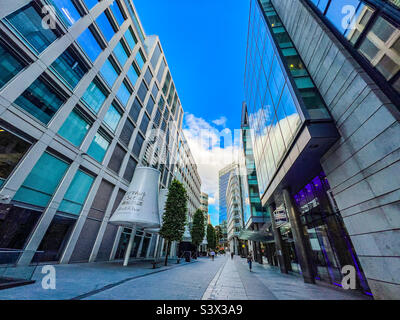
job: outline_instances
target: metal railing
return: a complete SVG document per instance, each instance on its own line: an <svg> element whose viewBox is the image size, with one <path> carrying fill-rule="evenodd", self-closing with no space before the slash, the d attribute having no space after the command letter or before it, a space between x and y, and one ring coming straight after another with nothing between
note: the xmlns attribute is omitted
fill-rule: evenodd
<svg viewBox="0 0 400 320"><path fill-rule="evenodd" d="M33 257L44 253L44 251L40 251L24 250L4 248L0 248L0 281L5 279L10 280L31 280L36 269L38 265L38 262L34 262L29 264L18 264L19 260L23 254L27 254Z"/></svg>

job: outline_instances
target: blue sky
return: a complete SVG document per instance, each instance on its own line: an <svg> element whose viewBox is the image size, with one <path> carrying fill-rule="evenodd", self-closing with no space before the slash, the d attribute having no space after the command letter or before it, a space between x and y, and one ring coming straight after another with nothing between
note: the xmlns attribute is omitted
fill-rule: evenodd
<svg viewBox="0 0 400 320"><path fill-rule="evenodd" d="M240 128L241 103L244 99L243 87L249 11L249 0L205 0L201 1L187 0L133 0L144 28L147 35L157 34L160 38L183 108L186 114L184 123L185 131L195 157L205 152L191 143L193 133L200 128L206 128L214 132L222 131L225 127L232 130ZM203 182L203 191L210 193L211 203L209 209L213 225L218 225L218 203L216 186L218 182L217 172L222 166L213 159L213 163L205 164L199 169ZM214 154L226 152L215 145L215 149L207 150Z"/></svg>

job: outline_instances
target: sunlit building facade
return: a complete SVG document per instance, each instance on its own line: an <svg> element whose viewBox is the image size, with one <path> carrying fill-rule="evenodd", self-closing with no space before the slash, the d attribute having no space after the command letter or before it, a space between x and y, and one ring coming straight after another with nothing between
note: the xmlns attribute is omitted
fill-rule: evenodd
<svg viewBox="0 0 400 320"><path fill-rule="evenodd" d="M353 265L357 274L357 288L376 298L400 298L400 290L398 273L399 263L396 241L399 224L392 218L399 201L400 179L393 178L400 163L396 151L399 146L399 97L398 93L399 73L399 9L396 1L320 0L252 0L251 4L245 82L246 101L248 108L250 128L255 132L252 138L261 202L271 215L271 230L274 234L277 259L269 259L270 263L279 265L282 272L301 271L306 282L325 281L340 287L342 278L341 269L344 265Z"/></svg>
<svg viewBox="0 0 400 320"><path fill-rule="evenodd" d="M226 223L227 219L227 213L226 196L226 192L230 174L233 169L235 168L235 164L229 164L229 165L225 167L219 171L218 183L219 201L219 224L221 224L225 221Z"/></svg>
<svg viewBox="0 0 400 320"><path fill-rule="evenodd" d="M189 217L200 204L200 178L182 131L183 110L158 36L146 36L131 0L88 0L66 1L62 0L32 1L27 0L2 3L0 22L0 131L1 150L0 176L2 211L0 215L0 247L16 253L8 255L12 263L27 264L32 261L64 263L113 260L123 258L132 230L108 224L108 220L119 204L129 186L137 165L151 166L161 171L160 188L167 188L175 177L185 184L189 197ZM137 228L131 258L154 256L155 236Z"/></svg>

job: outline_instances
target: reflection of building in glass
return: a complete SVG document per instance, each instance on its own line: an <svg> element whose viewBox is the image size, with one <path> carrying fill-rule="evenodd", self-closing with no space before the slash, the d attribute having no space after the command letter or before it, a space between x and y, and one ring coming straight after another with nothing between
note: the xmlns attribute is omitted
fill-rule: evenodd
<svg viewBox="0 0 400 320"><path fill-rule="evenodd" d="M400 188L400 179L393 178L400 162L396 151L399 147L398 133L400 133L397 86L399 82L398 37L399 16L390 5L375 7L370 2L355 0L324 1L320 0L290 1L268 0L251 0L245 80L246 102L261 202L271 216L271 223L265 223L262 231L274 233L274 241L261 241L261 247L268 263L279 266L282 272L301 271L305 281L312 283L318 279L340 286L342 276L340 270L345 265L353 265L357 274L357 288L368 294L381 298L400 298L399 276L394 266L398 266L398 254L394 254L398 224L390 218L390 222L383 224L377 221L378 217L393 217L391 201ZM355 15L346 18L341 11L344 5L355 5ZM354 28L349 30L343 22L353 22ZM397 196L395 203L400 204ZM392 253L396 257L388 258Z"/></svg>
<svg viewBox="0 0 400 320"><path fill-rule="evenodd" d="M224 168L219 171L219 185L218 183L219 189L219 224L223 223L223 221L226 221L227 217L226 194L226 190L231 170L233 170L235 166L234 164L230 164Z"/></svg>
<svg viewBox="0 0 400 320"><path fill-rule="evenodd" d="M104 261L123 258L132 229L115 227L107 222L118 206L132 179L137 165L149 165L161 171L160 187L167 188L175 177L184 183L189 195L189 217L200 205L200 179L182 131L183 110L158 37L145 35L131 0L117 0L111 3L83 0L71 1L49 0L56 12L54 28L42 28L42 2L36 1L11 2L1 10L0 61L1 117L0 139L1 143L0 180L2 205L10 210L0 214L0 248L25 250L18 263L25 264L31 261L52 262ZM138 229L135 236L131 257L146 257L154 255L156 241L154 235ZM15 255L10 262L15 262L19 258ZM39 249L43 254L34 254ZM160 128L159 135L153 133Z"/></svg>

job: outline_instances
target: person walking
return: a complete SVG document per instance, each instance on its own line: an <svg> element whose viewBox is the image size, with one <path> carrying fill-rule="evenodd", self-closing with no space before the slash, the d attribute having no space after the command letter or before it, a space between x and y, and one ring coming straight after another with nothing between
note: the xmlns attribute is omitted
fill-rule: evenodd
<svg viewBox="0 0 400 320"><path fill-rule="evenodd" d="M231 254L231 258L233 261L234 256L234 252L232 250Z"/></svg>
<svg viewBox="0 0 400 320"><path fill-rule="evenodd" d="M212 259L213 262L214 260L215 253L213 249L210 254Z"/></svg>
<svg viewBox="0 0 400 320"><path fill-rule="evenodd" d="M247 264L248 262L250 273L252 270L252 263L253 259L252 252L250 251L247 257Z"/></svg>

